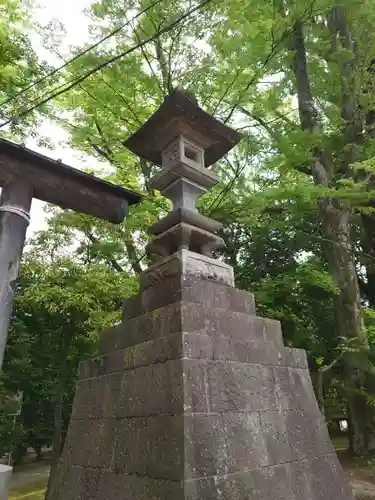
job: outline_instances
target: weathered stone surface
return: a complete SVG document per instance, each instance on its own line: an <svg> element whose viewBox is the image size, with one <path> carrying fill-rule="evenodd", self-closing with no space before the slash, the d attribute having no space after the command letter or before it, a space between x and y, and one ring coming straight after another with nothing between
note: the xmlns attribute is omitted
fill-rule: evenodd
<svg viewBox="0 0 375 500"><path fill-rule="evenodd" d="M139 344L150 340L154 340L163 336L183 331L182 326L182 312L181 303L174 303L170 305L142 315L120 324L105 331L101 334L99 344L100 352L103 354L116 350Z"/></svg>
<svg viewBox="0 0 375 500"><path fill-rule="evenodd" d="M100 477L100 482L96 494L91 500L180 500L184 500L184 491L183 484L179 481L164 480L119 473L111 471L104 471Z"/></svg>
<svg viewBox="0 0 375 500"><path fill-rule="evenodd" d="M141 273L141 290L146 290L149 288L157 286L165 280L177 276L183 276L192 279L218 282L219 284L233 286L234 280L233 268L227 264L202 254L185 249L181 249L153 265ZM204 243L210 247L215 248L215 241L208 240Z"/></svg>
<svg viewBox="0 0 375 500"><path fill-rule="evenodd" d="M219 498L223 500L329 500L337 499L344 500L354 500L353 494L344 476L335 454L317 457L311 460L295 461L283 464L263 467L251 470L245 470L238 473L210 477L202 479L190 480L185 483L185 500L215 500Z"/></svg>
<svg viewBox="0 0 375 500"><path fill-rule="evenodd" d="M308 364L306 351L300 349L284 347L285 357L285 365L293 368L297 368L308 369Z"/></svg>
<svg viewBox="0 0 375 500"><path fill-rule="evenodd" d="M232 313L223 328L221 310L203 311L199 302L177 305L181 323L195 328L194 333L177 332L159 336L155 339L105 354L86 367L78 384L73 415L61 465L70 466L72 476L67 476L67 482L76 482L79 496L72 496L71 500L91 499L188 500L246 500L251 499L266 500L328 500L317 474L324 475L332 484L332 491L339 491L344 500L353 500L350 489L345 483L340 466L335 462L332 445L314 397L304 351L282 347L278 341L266 341L266 322L244 313ZM252 326L250 341L240 331L230 338L225 332L237 321ZM270 333L279 332L278 322L271 322ZM317 457L329 471L321 470ZM145 321L135 317L129 324ZM216 332L213 325L220 325Z"/></svg>
<svg viewBox="0 0 375 500"><path fill-rule="evenodd" d="M183 331L182 326L182 311L180 303L176 303L145 314L104 331L100 336L99 347L101 353L104 354L120 349L139 344L150 340L154 340L163 336Z"/></svg>
<svg viewBox="0 0 375 500"><path fill-rule="evenodd" d="M333 453L324 457L315 457L310 463L310 481L312 496L315 499L319 500L328 494L333 498L339 498L343 500L348 500L353 498L353 493L344 476L341 466L338 461L336 454Z"/></svg>
<svg viewBox="0 0 375 500"><path fill-rule="evenodd" d="M224 241L220 236L190 224L184 222L180 222L159 235L153 237L151 241L146 245L146 251L155 257L157 256L162 259L161 263L151 267L141 274L141 285L143 289L151 287L161 279L165 279L175 274L176 260L180 263L182 273L201 279L207 279L217 281L224 284L233 285L233 270L227 265L212 259L212 252L218 248L224 246ZM173 255L172 260L167 257Z"/></svg>
<svg viewBox="0 0 375 500"><path fill-rule="evenodd" d="M185 473L188 478L198 478L206 476L218 476L232 473L243 469L247 469L269 464L270 458L268 454L260 423L260 416L258 412L243 412L245 413L203 414L185 416Z"/></svg>
<svg viewBox="0 0 375 500"><path fill-rule="evenodd" d="M179 333L163 337L154 341L150 341L127 349L124 352L124 356L126 360L126 364L135 368L142 366L146 366L154 364L182 358L184 355L183 341L184 335Z"/></svg>
<svg viewBox="0 0 375 500"><path fill-rule="evenodd" d="M115 373L78 381L72 414L72 418L80 419L87 418L100 418L105 417L110 418L116 415L118 400L120 392L122 379L121 373Z"/></svg>
<svg viewBox="0 0 375 500"><path fill-rule="evenodd" d="M117 425L115 420L111 419L92 419L78 420L72 419L68 432L61 460L63 464L86 466L87 467L108 469L112 465L115 437L117 434Z"/></svg>
<svg viewBox="0 0 375 500"><path fill-rule="evenodd" d="M83 474L85 469L82 467L74 466L60 462L57 467L57 473L51 477L52 485L52 500L74 500L81 499L84 493L81 488Z"/></svg>
<svg viewBox="0 0 375 500"><path fill-rule="evenodd" d="M237 340L263 340L268 340L268 332L269 324L261 318L243 313L234 312L222 309L207 309L202 304L182 303L181 307L182 331L186 332L204 334L214 338L222 337ZM271 340L282 343L282 337Z"/></svg>
<svg viewBox="0 0 375 500"><path fill-rule="evenodd" d="M184 500L184 493L183 484L179 481L164 480L119 473L111 470L105 470L79 466L67 466L64 464L59 464L52 500L157 500Z"/></svg>
<svg viewBox="0 0 375 500"><path fill-rule="evenodd" d="M202 229L206 231L215 232L219 230L222 226L222 224L206 217L200 214L200 213L193 209L185 207L179 207L170 212L169 214L155 223L148 229L148 233L152 235L158 235L166 231L172 227L182 222L184 222L188 224Z"/></svg>
<svg viewBox="0 0 375 500"><path fill-rule="evenodd" d="M333 453L334 450L324 421L320 413L315 419L307 409L305 414L298 411L291 411L285 412L285 423L287 431L287 436L293 456L293 460L298 460L320 456L327 454Z"/></svg>
<svg viewBox="0 0 375 500"><path fill-rule="evenodd" d="M116 438L116 444L113 459L113 465L115 470L122 473L135 474L139 476L146 476L152 478L176 480L182 480L184 476L184 416L160 415L155 417L122 419L119 423ZM153 451L145 454L145 450Z"/></svg>
<svg viewBox="0 0 375 500"><path fill-rule="evenodd" d="M260 412L259 416L260 420L261 433L265 443L265 446L268 458L268 463L265 465L274 465L291 461L295 459L289 438L288 430L285 411L283 412L278 409L270 412Z"/></svg>
<svg viewBox="0 0 375 500"><path fill-rule="evenodd" d="M335 453L332 453L327 455L316 457L312 459L295 461L288 464L290 479L294 495L292 498L296 500L306 498L313 500L337 499L344 500L354 500L353 493L342 470Z"/></svg>
<svg viewBox="0 0 375 500"><path fill-rule="evenodd" d="M190 333L181 332L168 335L123 349L117 350L82 363L80 373L80 380L123 371L177 359L186 358L226 361L234 361L238 362L307 369L307 360L305 351L283 347L273 342L263 341L248 341L234 340L228 337L220 337L214 338L202 333Z"/></svg>
<svg viewBox="0 0 375 500"><path fill-rule="evenodd" d="M159 286L148 289L125 301L123 309L123 320L125 321L176 302L194 302L204 304L208 309L217 308L249 314L255 314L255 304L253 295L245 291L239 290L232 287L209 281L186 278L177 275L163 281Z"/></svg>
<svg viewBox="0 0 375 500"><path fill-rule="evenodd" d="M274 370L275 382L278 398L281 408L286 409L297 409L305 411L312 415L316 416L320 414L312 387L310 375L308 369L302 369L286 367L275 367Z"/></svg>
<svg viewBox="0 0 375 500"><path fill-rule="evenodd" d="M114 351L107 355L97 356L99 357L86 361L82 362L80 366L80 380L95 377L120 371L124 368L124 355L122 351L118 350Z"/></svg>
<svg viewBox="0 0 375 500"><path fill-rule="evenodd" d="M122 377L121 388L118 394L118 404L116 416L120 418L149 416L163 414L179 414L183 412L184 396L184 391L183 370L181 362L176 360L157 364L146 367L142 367L124 372Z"/></svg>
<svg viewBox="0 0 375 500"><path fill-rule="evenodd" d="M269 464L272 465L280 463L298 460L333 453L333 449L324 420L320 414L314 418L311 414L302 412L297 410L276 410L276 411L260 413L260 417L262 432L266 442L268 454L271 458Z"/></svg>
<svg viewBox="0 0 375 500"><path fill-rule="evenodd" d="M264 319L253 315L217 308L207 308L204 304L189 302L177 302L132 319L103 332L100 338L99 348L102 354L136 345L180 332L185 332L208 335L213 338L223 337L232 339L236 341L266 341L276 343L277 346L283 346L281 327L278 321Z"/></svg>
<svg viewBox="0 0 375 500"><path fill-rule="evenodd" d="M293 496L293 492L288 472L287 464L268 467L263 467L251 470L246 470L233 474L218 476L191 482L186 484L186 500L215 500L219 498L223 500L298 500ZM297 499L302 500L306 496Z"/></svg>
<svg viewBox="0 0 375 500"><path fill-rule="evenodd" d="M208 362L206 366L210 411L216 412L239 411L267 411L277 409L279 405L273 375L272 368L265 366L232 362L228 363L222 362Z"/></svg>

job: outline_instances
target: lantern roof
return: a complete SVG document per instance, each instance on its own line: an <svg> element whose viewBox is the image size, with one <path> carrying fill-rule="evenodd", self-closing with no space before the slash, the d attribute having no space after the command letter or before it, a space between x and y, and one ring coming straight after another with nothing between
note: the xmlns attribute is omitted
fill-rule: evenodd
<svg viewBox="0 0 375 500"><path fill-rule="evenodd" d="M182 89L177 88L168 95L155 113L130 137L123 143L128 149L137 155L157 165L162 165L162 152L170 142L180 134L193 141L204 149L205 166L209 167L221 158L241 140L242 135L224 124L200 108L195 97Z"/></svg>

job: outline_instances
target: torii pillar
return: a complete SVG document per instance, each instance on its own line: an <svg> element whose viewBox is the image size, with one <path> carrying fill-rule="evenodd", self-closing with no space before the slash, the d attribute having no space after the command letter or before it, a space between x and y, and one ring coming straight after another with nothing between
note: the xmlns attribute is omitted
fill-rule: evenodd
<svg viewBox="0 0 375 500"><path fill-rule="evenodd" d="M224 242L215 234L219 224L200 215L195 208L195 199L218 180L208 167L220 158L239 141L240 136L200 109L193 99L179 89L167 97L159 109L125 144L135 153L163 167L152 185L173 201L173 211L151 227L152 240L147 248L158 260L141 275L141 292L125 304L123 323L101 333L99 358L83 364L64 450L60 461L52 499L58 500L354 500L333 449L325 424L315 399L304 350L285 348L279 322L256 316L253 295L234 288L233 269L213 257L212 250Z"/></svg>
<svg viewBox="0 0 375 500"><path fill-rule="evenodd" d="M125 217L129 205L140 202L141 198L137 193L109 183L28 149L4 139L0 139L0 186L2 190L0 201L0 371L2 364L6 345L9 322L12 310L13 292L19 269L27 229L30 219L29 213L33 197L59 206L66 209L70 209L119 224Z"/></svg>

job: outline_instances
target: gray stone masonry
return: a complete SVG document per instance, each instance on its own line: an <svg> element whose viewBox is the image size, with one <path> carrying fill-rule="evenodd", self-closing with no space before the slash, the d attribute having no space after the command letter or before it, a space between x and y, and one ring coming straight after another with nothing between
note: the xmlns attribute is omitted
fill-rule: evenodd
<svg viewBox="0 0 375 500"><path fill-rule="evenodd" d="M338 462L314 396L304 351L284 347L279 322L256 317L253 296L220 283L175 277L126 301L123 323L102 333L100 344L101 356L82 364L69 430L54 487L56 500L318 500L352 500L353 496Z"/></svg>
<svg viewBox="0 0 375 500"><path fill-rule="evenodd" d="M167 96L159 110L125 143L132 151L163 167L151 184L173 202L173 211L150 228L152 238L146 247L156 262L141 274L141 292L126 302L121 324L101 333L99 357L83 364L78 384L67 438L49 500L354 500L343 474L315 399L304 351L284 347L280 323L256 316L253 295L235 289L232 267L214 258L214 251L223 244L222 238L215 234L221 225L197 213L196 198L219 181L209 167L240 141L240 135L219 122L199 108L196 101L179 89Z"/></svg>

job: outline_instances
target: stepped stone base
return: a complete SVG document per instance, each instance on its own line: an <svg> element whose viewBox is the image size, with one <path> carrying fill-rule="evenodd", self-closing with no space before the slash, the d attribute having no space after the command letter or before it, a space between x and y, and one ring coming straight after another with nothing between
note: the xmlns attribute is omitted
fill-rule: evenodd
<svg viewBox="0 0 375 500"><path fill-rule="evenodd" d="M222 284L174 276L128 300L122 324L103 332L100 342L100 357L83 364L67 438L54 483L54 500L341 500L353 500L353 494L346 481L333 449L326 427L315 400L304 351L284 347L279 322L256 317L254 301L251 295Z"/></svg>

